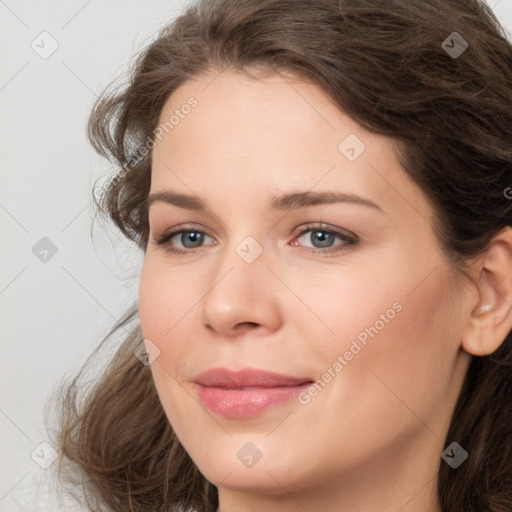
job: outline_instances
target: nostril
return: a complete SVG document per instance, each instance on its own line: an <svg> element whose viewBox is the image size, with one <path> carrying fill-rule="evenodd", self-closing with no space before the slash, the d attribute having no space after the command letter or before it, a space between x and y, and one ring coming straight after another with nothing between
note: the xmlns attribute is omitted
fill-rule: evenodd
<svg viewBox="0 0 512 512"><path fill-rule="evenodd" d="M236 328L239 329L254 328L259 326L259 324L255 322L242 322L238 324L237 324Z"/></svg>

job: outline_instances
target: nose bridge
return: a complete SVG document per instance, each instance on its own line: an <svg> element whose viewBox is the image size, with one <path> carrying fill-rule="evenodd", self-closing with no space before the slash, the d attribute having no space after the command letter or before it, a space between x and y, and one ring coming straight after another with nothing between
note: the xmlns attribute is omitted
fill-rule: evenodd
<svg viewBox="0 0 512 512"><path fill-rule="evenodd" d="M278 305L276 295L272 293L269 281L269 271L266 265L267 259L263 246L254 237L245 237L236 245L231 244L219 253L215 268L213 281L202 302L203 323L221 333L227 334L241 324L257 324L274 330L279 320Z"/></svg>

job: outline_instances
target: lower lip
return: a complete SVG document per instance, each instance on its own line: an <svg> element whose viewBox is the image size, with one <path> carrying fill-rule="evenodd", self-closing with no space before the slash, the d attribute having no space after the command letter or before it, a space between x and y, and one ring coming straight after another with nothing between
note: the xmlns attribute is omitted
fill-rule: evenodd
<svg viewBox="0 0 512 512"><path fill-rule="evenodd" d="M214 413L229 418L237 418L239 419L252 417L277 404L282 402L291 400L297 396L303 391L310 387L313 383L309 382L301 385L293 386L284 386L268 388L231 389L215 387L206 387L199 385L198 392L200 401L210 410Z"/></svg>

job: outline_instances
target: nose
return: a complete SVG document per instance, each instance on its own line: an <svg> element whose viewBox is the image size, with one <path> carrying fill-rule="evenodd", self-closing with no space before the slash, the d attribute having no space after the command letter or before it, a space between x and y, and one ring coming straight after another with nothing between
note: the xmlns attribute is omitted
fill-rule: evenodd
<svg viewBox="0 0 512 512"><path fill-rule="evenodd" d="M260 256L257 261L250 263L245 262L233 249L232 254L222 260L216 268L214 279L202 302L202 319L205 327L224 337L235 337L245 332L251 332L258 335L267 334L275 331L280 327L282 321L276 286L277 281L266 265L264 255Z"/></svg>

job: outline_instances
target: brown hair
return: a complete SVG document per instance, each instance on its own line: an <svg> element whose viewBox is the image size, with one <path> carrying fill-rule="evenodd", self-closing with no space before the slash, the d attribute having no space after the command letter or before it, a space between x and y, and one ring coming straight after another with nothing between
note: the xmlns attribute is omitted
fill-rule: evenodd
<svg viewBox="0 0 512 512"><path fill-rule="evenodd" d="M187 80L209 70L227 68L247 73L256 68L271 72L289 71L320 86L340 108L366 129L396 139L400 164L431 201L436 216L435 231L450 262L464 276L470 259L484 252L493 236L512 223L512 204L504 191L512 182L512 46L490 8L480 0L211 0L194 4L161 31L156 39L138 56L126 87L107 90L96 103L89 121L89 137L96 150L116 164L120 171L103 192L97 204L100 213L113 221L127 238L145 252L150 228L144 204L150 188L151 152L141 158L140 148L153 139L159 116L168 96ZM215 511L218 505L217 490L201 474L176 437L159 401L149 367L142 364L132 353L142 338L135 305L104 339L133 323L131 330L110 363L80 401L79 391L86 389L81 380L90 358L59 396L59 429L56 443L60 449L59 470L70 483L73 470L91 510L155 512L194 508L200 512ZM438 495L443 512L512 511L512 337L510 333L497 351L489 356L473 358L454 411L445 446L456 440L470 455L458 469L452 469L439 458ZM459 56L450 55L442 41L461 36L469 47Z"/></svg>

